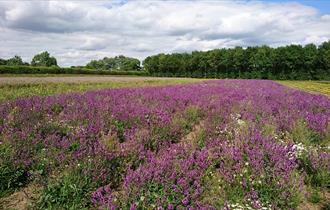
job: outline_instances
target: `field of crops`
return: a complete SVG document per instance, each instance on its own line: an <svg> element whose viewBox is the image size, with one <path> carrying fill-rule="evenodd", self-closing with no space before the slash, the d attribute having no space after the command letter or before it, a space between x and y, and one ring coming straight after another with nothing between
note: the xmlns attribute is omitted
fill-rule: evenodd
<svg viewBox="0 0 330 210"><path fill-rule="evenodd" d="M233 209L330 209L330 199L330 100L327 96L309 93L287 87L272 81L260 80L212 80L191 84L180 84L169 86L95 90L82 93L70 93L43 97L37 96L0 102L0 209L10 207L13 203L12 192L26 190L29 194L29 204L31 208L42 209Z"/></svg>
<svg viewBox="0 0 330 210"><path fill-rule="evenodd" d="M90 90L94 90L108 88L133 87L154 86L158 86L174 84L183 84L201 81L203 81L202 79L182 78L168 78L146 77L118 76L101 76L69 75L45 75L41 74L37 75L36 74L30 75L14 75L1 75L0 80L0 102L11 100L22 97L35 96L35 95L44 96L52 95L61 93L76 92L82 92Z"/></svg>
<svg viewBox="0 0 330 210"><path fill-rule="evenodd" d="M286 85L290 87L300 89L313 93L322 93L322 94L330 96L330 81L277 81L280 83L284 85Z"/></svg>

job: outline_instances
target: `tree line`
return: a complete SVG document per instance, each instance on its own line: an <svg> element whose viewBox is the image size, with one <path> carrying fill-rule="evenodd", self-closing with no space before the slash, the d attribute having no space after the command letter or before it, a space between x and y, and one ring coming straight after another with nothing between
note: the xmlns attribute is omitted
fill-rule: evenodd
<svg viewBox="0 0 330 210"><path fill-rule="evenodd" d="M86 66L71 66L72 69L84 69L99 70L122 71L137 71L141 70L140 60L135 58L127 57L120 55L113 58L105 57L103 59L90 61ZM34 56L31 62L32 63L24 62L20 56L16 55L9 59L0 59L0 65L7 66L15 67L24 66L47 67L58 67L56 58L52 56L46 51Z"/></svg>
<svg viewBox="0 0 330 210"><path fill-rule="evenodd" d="M30 66L35 66L52 67L50 66L56 67L57 65L57 61L55 57L50 56L50 54L46 51L45 51L34 56L30 64L26 62L23 62L22 58L20 56L16 55L13 57L9 59L1 59L0 57L0 65L13 66L27 66L32 65Z"/></svg>
<svg viewBox="0 0 330 210"><path fill-rule="evenodd" d="M330 80L330 40L318 46L314 44L300 45L291 45L274 48L264 45L244 48L240 47L216 49L208 51L196 51L189 53L158 54L147 57L143 62L143 66L140 65L140 61L136 58L126 57L122 55L111 58L106 56L103 59L90 61L86 66L73 66L69 69L77 69L114 71L118 72L125 71L134 71L145 70L150 76L167 76L188 77L211 78L246 78L269 79L301 79ZM0 58L0 65L11 66L21 66L58 67L56 58L52 56L46 51L34 56L30 64L22 61L21 56L15 56L7 60Z"/></svg>
<svg viewBox="0 0 330 210"><path fill-rule="evenodd" d="M298 45L291 45L274 48L265 45L245 48L239 47L228 49L218 49L207 51L195 51L191 53L185 53L159 54L147 57L143 62L144 69L148 71L151 75L158 76L177 76L194 77L217 78L248 78L271 79L315 79L319 80L323 79L330 80L330 40L318 46L312 44L308 44L304 46Z"/></svg>

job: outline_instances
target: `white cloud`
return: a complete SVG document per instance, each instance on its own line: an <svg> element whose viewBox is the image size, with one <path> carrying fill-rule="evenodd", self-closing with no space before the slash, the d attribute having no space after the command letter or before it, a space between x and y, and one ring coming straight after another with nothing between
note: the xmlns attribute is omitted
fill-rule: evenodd
<svg viewBox="0 0 330 210"><path fill-rule="evenodd" d="M16 54L22 55L25 60L29 61L33 55L43 50L47 50L58 59L59 65L82 65L92 59L123 54L143 59L145 56L161 52L179 52L197 50L207 50L215 48L266 44L276 46L294 43L305 44L311 42L318 44L330 38L330 14L321 15L315 8L296 3L274 3L231 1L133 1L125 2L85 1L0 1L0 57L10 57Z"/></svg>

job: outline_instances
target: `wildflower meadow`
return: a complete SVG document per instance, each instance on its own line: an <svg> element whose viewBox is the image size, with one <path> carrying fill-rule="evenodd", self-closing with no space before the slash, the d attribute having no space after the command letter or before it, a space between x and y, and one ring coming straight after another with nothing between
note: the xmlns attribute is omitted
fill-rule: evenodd
<svg viewBox="0 0 330 210"><path fill-rule="evenodd" d="M66 93L50 96L35 96L0 102L0 197L5 197L27 186L34 186L38 195L29 207L37 209L227 209L297 209L301 204L316 205L325 209L329 207L330 165L330 100L327 96L309 93L287 87L270 80L206 80L193 84L182 84L158 87L125 88L88 91L84 93Z"/></svg>

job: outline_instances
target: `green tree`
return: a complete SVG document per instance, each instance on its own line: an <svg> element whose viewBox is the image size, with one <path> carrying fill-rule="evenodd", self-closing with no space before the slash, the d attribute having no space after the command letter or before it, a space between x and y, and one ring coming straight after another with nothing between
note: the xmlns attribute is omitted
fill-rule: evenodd
<svg viewBox="0 0 330 210"><path fill-rule="evenodd" d="M13 66L25 65L25 63L23 62L21 57L16 55L14 57L7 60L6 65Z"/></svg>
<svg viewBox="0 0 330 210"><path fill-rule="evenodd" d="M303 52L304 50L304 61L303 59L304 65L304 69L302 69L301 73L303 77L303 79L315 79L316 77L316 71L318 67L318 50L316 45L312 44L309 44L305 46Z"/></svg>
<svg viewBox="0 0 330 210"><path fill-rule="evenodd" d="M53 66L57 66L57 61L55 57L51 57L49 53L46 51L41 53L40 53L34 56L31 62L31 65L36 66L48 66L46 67Z"/></svg>
<svg viewBox="0 0 330 210"><path fill-rule="evenodd" d="M159 64L159 55L155 55L153 56L148 56L148 57L144 59L143 64L144 69L150 73L152 75L158 75L156 74L161 73L159 67L158 62Z"/></svg>
<svg viewBox="0 0 330 210"><path fill-rule="evenodd" d="M232 53L233 61L233 74L235 78L241 78L243 70L244 58L244 51L242 47L237 47L233 49L233 55Z"/></svg>
<svg viewBox="0 0 330 210"><path fill-rule="evenodd" d="M252 78L275 79L330 79L330 41L324 43L317 48L313 43L305 46L297 45L292 45L272 48L266 45L246 48L238 47L230 49L223 48L204 52L200 51L195 51L191 53L160 54L147 57L143 62L144 68L153 75L165 76L169 76L173 75L178 76L205 77L232 78Z"/></svg>
<svg viewBox="0 0 330 210"><path fill-rule="evenodd" d="M320 45L318 51L318 55L319 65L316 70L316 79L330 79L330 41L326 42L325 42Z"/></svg>
<svg viewBox="0 0 330 210"><path fill-rule="evenodd" d="M7 65L7 60L3 59L0 58L0 65Z"/></svg>
<svg viewBox="0 0 330 210"><path fill-rule="evenodd" d="M103 62L97 61L98 60L93 60L89 62L86 66L86 68L93 69L102 69L103 65Z"/></svg>
<svg viewBox="0 0 330 210"><path fill-rule="evenodd" d="M251 74L253 78L260 78L265 79L271 77L271 72L273 65L273 63L272 48L271 48L267 46L260 46L262 47L257 47L255 53L251 54L250 56L249 63L251 71Z"/></svg>

